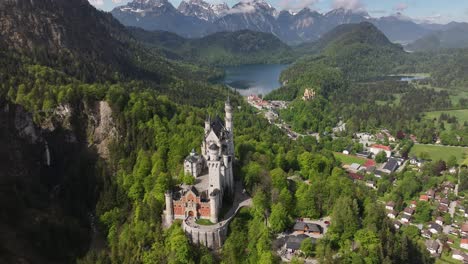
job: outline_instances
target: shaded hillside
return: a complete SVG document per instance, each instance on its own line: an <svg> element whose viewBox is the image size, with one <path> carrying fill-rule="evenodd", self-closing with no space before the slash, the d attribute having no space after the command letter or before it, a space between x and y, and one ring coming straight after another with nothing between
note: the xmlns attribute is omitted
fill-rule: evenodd
<svg viewBox="0 0 468 264"><path fill-rule="evenodd" d="M461 23L444 30L438 31L429 35L419 39L412 43L405 48L412 51L436 51L441 49L464 48L468 47L468 23Z"/></svg>
<svg viewBox="0 0 468 264"><path fill-rule="evenodd" d="M246 30L234 32L225 32L217 33L198 39L187 39L170 32L155 31L151 32L135 28L131 28L132 35L140 41L145 43L150 46L158 48L169 57L203 64L212 65L250 64L261 63L278 63L290 60L291 56L290 48L276 37L271 34Z"/></svg>
<svg viewBox="0 0 468 264"><path fill-rule="evenodd" d="M35 1L23 0L5 0L0 3L0 25L1 41L3 46L34 58L40 63L59 66L64 70L73 74L80 75L87 79L92 79L91 72L96 70L105 75L110 75L113 71L125 69L129 67L128 57L129 37L126 33L124 27L109 14L99 12L85 0L62 1L44 0Z"/></svg>
<svg viewBox="0 0 468 264"><path fill-rule="evenodd" d="M157 85L166 84L182 79L202 80L213 77L211 70L170 61L162 54L154 50L144 49L112 15L97 10L85 0L60 1L46 0L29 1L25 0L7 0L0 3L0 24L1 42L5 48L13 50L31 58L36 62L41 64L59 68L63 71L86 81L92 81L102 79L109 79L118 80L124 78L138 78L150 81Z"/></svg>

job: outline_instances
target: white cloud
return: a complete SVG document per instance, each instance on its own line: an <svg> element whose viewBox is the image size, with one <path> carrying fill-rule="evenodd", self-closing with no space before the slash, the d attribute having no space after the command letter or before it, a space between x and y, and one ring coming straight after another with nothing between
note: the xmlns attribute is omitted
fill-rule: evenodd
<svg viewBox="0 0 468 264"><path fill-rule="evenodd" d="M256 11L254 6L248 3L250 2L246 1L242 1L243 4L238 5L235 7L231 8L228 12L229 14L246 13L251 13Z"/></svg>
<svg viewBox="0 0 468 264"><path fill-rule="evenodd" d="M307 7L310 8L312 7L320 1L321 0L281 0L279 3L279 7L284 10L291 10L295 11L303 9Z"/></svg>
<svg viewBox="0 0 468 264"><path fill-rule="evenodd" d="M360 0L334 0L332 5L334 9L343 8L347 10L363 10L364 8L364 6Z"/></svg>
<svg viewBox="0 0 468 264"><path fill-rule="evenodd" d="M95 6L103 6L104 4L104 0L88 0L90 4L94 5Z"/></svg>
<svg viewBox="0 0 468 264"><path fill-rule="evenodd" d="M408 8L408 4L404 3L400 3L396 5L394 9L399 12L403 12L404 11Z"/></svg>
<svg viewBox="0 0 468 264"><path fill-rule="evenodd" d="M122 3L124 1L122 0L112 0L113 3L118 4Z"/></svg>

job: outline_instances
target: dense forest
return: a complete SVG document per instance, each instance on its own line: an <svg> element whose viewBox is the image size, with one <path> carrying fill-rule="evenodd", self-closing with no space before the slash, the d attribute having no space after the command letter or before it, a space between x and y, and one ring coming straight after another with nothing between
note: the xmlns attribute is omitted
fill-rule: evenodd
<svg viewBox="0 0 468 264"><path fill-rule="evenodd" d="M2 179L2 184L22 206L1 214L2 228L20 230L13 217L30 220L30 227L13 244L22 243L29 238L39 242L28 246L28 251L0 244L1 260L12 263L24 258L33 263L242 263L279 263L280 259L272 252L275 235L289 229L297 217L318 218L331 215L331 224L327 235L315 245L303 245L304 251L324 263L433 263L424 246L409 232L395 230L393 223L386 218L382 204L375 202L378 196L388 192L403 199L415 194L420 185L410 190L400 187L391 188L389 183L375 191L354 182L348 177L325 142L306 137L295 141L262 118L237 94L225 87L211 84L210 80L219 76L219 71L184 60L180 61L166 52L151 48L141 43L111 17L94 9L84 0L71 0L66 2L14 0L3 3L20 16L9 17L14 22L2 42L0 57L0 107L7 114L11 108L23 109L47 138L59 150L62 145L56 136L66 132L65 139L78 145L79 154L70 161L65 154L53 156L62 167L59 173L64 179L58 183L49 181L29 182L22 178ZM310 86L318 91L318 99L310 104L300 101L292 103L294 111L286 110L282 114L300 130L329 131L340 118L350 120L350 131L377 127L389 121L391 115L401 116L392 126L396 129L411 125L413 120L419 118L418 111L450 107L446 93L433 90L421 91L411 86L398 83L388 91L373 87L389 85L381 82L351 82L392 70L389 65L375 68L380 62L364 55L378 55L375 44L386 40L376 36L368 42L343 51L339 45L349 45L345 40L337 41L325 50L326 55L310 62L304 60L286 72L282 78L289 84L272 94L271 98L294 99ZM198 149L203 132L203 121L207 114L214 115L222 112L223 102L229 95L235 108L235 178L242 182L253 199L253 208L244 208L230 225L227 240L219 252L192 245L177 222L167 229L163 229L161 216L164 208L164 192L184 180L181 163L192 148ZM108 144L109 156L98 155L91 126L98 118L89 110L104 100L109 104L116 135ZM64 29L59 38L43 42L48 37L47 30L31 32L25 29L40 25ZM15 46L11 43L15 32L24 32L19 38L35 47L44 47L30 53L27 46ZM27 188L44 190L40 196L46 203L57 202L59 206L51 208L35 202L35 193L27 193ZM386 60L401 53L399 46L388 46L378 58ZM400 93L406 109L392 108L395 93ZM343 59L350 56L365 58L355 69ZM104 46L105 42L115 45L116 49L88 54L89 50ZM56 109L71 108L70 120L65 120ZM79 42L74 42L74 32L87 32ZM414 181L414 175L402 174L404 182ZM362 101L377 99L385 104L366 104ZM26 153L28 149L18 145L14 152ZM40 143L23 143L30 147L44 147ZM58 215L68 220L57 223L53 217ZM24 15L37 7L33 18ZM75 20L87 19L86 23L71 23ZM50 172L45 169L43 177L50 178ZM37 216L45 216L42 222L36 222ZM423 123L416 129L426 130ZM12 128L6 134L18 133ZM43 162L38 162L43 170L46 166ZM18 17L26 20L16 24ZM49 45L58 47L55 53ZM358 27L370 28L366 23Z"/></svg>
<svg viewBox="0 0 468 264"><path fill-rule="evenodd" d="M173 33L157 31L151 32L136 28L131 28L130 31L135 38L149 47L160 50L170 58L192 62L199 64L211 66L219 66L249 64L263 64L288 63L293 60L293 52L291 48L282 42L276 37L271 34L246 30L234 32L225 32L217 33L198 39L186 39Z"/></svg>

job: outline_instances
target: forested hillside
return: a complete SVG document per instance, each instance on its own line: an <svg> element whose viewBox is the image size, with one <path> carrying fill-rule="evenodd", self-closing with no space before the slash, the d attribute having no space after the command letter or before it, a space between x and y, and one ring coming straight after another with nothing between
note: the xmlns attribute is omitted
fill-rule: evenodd
<svg viewBox="0 0 468 264"><path fill-rule="evenodd" d="M211 85L207 82L217 73L203 67L166 57L164 53L144 48L142 44L129 37L125 29L111 18L93 8L84 0L55 1L49 0L17 0L3 2L16 13L2 22L2 33L6 32L0 56L0 75L1 143L8 143L8 148L1 151L0 175L3 212L0 216L0 236L5 243L0 244L0 262L12 263L280 263L273 249L274 235L290 227L294 218L332 216L329 232L310 252L323 262L418 263L432 263L424 247L404 233L398 232L386 217L372 190L349 179L325 144L308 138L292 141L279 129L260 117L241 98L224 87ZM164 206L164 192L184 180L182 161L192 148L198 148L203 132L203 121L207 114L214 115L222 111L223 102L229 93L234 106L236 177L253 197L253 207L242 211L231 224L225 245L219 253L191 244L178 223L167 229L163 229L161 216ZM334 88L346 85L345 74L333 67L326 67L309 81L321 87L323 102L339 90ZM27 45L13 48L16 42L44 48L37 55L28 53ZM28 18L27 25L33 33L18 35L14 32L29 32L16 22L17 17ZM107 51L107 41L128 49ZM86 35L76 43L75 32ZM59 29L60 34L48 34L51 29ZM296 176L297 182L288 181L288 176ZM33 8L35 18L29 17ZM326 117L323 126L328 126Z"/></svg>
<svg viewBox="0 0 468 264"><path fill-rule="evenodd" d="M198 39L185 39L173 33L160 31L151 32L135 28L130 28L131 32L135 38L151 47L155 47L160 49L168 55L181 60L207 65L223 66L228 65L251 64L274 63L282 63L291 61L291 49L272 34L247 30L232 32L225 32L217 33Z"/></svg>
<svg viewBox="0 0 468 264"><path fill-rule="evenodd" d="M293 83L303 76L301 72L316 68L323 64L333 67L338 67L344 73L347 78L354 80L360 80L373 78L397 71L396 67L402 64L405 58L405 53L402 47L392 43L371 23L364 22L359 24L349 24L339 26L323 36L319 41L301 46L296 49L297 53L307 55L297 62L282 75L282 80Z"/></svg>

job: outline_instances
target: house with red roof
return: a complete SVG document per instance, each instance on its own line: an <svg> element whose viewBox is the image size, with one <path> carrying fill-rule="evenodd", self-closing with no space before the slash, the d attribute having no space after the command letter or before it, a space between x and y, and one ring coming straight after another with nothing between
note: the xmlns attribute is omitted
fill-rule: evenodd
<svg viewBox="0 0 468 264"><path fill-rule="evenodd" d="M422 201L428 202L429 201L429 197L427 195L423 194L422 196L421 194L419 200Z"/></svg>
<svg viewBox="0 0 468 264"><path fill-rule="evenodd" d="M382 151L386 153L388 159L391 155L391 147L383 145L377 144L373 144L369 149L369 151L375 155L377 155Z"/></svg>
<svg viewBox="0 0 468 264"><path fill-rule="evenodd" d="M364 178L364 176L360 175L361 174L349 172L348 174L351 179L355 181L359 180L363 180Z"/></svg>
<svg viewBox="0 0 468 264"><path fill-rule="evenodd" d="M464 238L462 239L461 239L460 243L460 247L464 249L468 249L468 239Z"/></svg>

